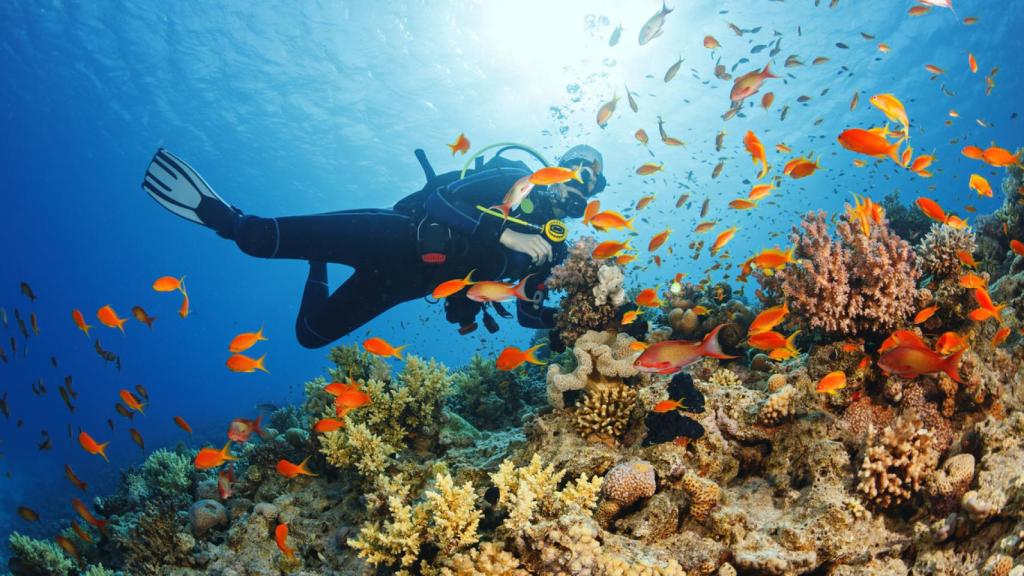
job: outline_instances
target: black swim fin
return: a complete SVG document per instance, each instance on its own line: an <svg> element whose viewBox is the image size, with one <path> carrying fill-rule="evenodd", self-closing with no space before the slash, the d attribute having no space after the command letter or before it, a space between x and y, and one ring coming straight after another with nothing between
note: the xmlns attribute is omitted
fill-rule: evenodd
<svg viewBox="0 0 1024 576"><path fill-rule="evenodd" d="M215 193L211 186L186 162L163 148L159 148L147 168L142 186L145 191L164 208L181 217L215 230L221 236L231 239L235 224L242 217L242 212L231 206Z"/></svg>

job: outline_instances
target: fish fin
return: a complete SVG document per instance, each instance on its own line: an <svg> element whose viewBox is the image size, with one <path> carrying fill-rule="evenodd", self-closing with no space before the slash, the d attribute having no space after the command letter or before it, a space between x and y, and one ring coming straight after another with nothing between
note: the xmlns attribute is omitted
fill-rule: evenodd
<svg viewBox="0 0 1024 576"><path fill-rule="evenodd" d="M228 440L220 452L223 458L228 461L236 460L237 458L230 453L230 449L232 442L231 440Z"/></svg>
<svg viewBox="0 0 1024 576"><path fill-rule="evenodd" d="M106 447L109 445L110 441L106 442L98 445L97 451L105 461L109 463L109 459L105 453Z"/></svg>
<svg viewBox="0 0 1024 576"><path fill-rule="evenodd" d="M526 294L526 283L529 278L535 274L531 273L520 280L520 281L514 288L513 294L521 300L526 301L532 301Z"/></svg>
<svg viewBox="0 0 1024 576"><path fill-rule="evenodd" d="M632 231L636 231L632 224L632 223L636 218L636 216L625 221L625 227Z"/></svg>
<svg viewBox="0 0 1024 576"><path fill-rule="evenodd" d="M736 356L728 355L724 353L718 341L718 334L725 324L720 324L714 328L711 332L706 335L700 346L700 351L702 355L720 359L729 359L736 358Z"/></svg>
<svg viewBox="0 0 1024 576"><path fill-rule="evenodd" d="M547 344L543 342L529 348L525 352L525 360L533 364L539 365L543 365L546 363L536 358L535 353L538 349L546 345Z"/></svg>
<svg viewBox="0 0 1024 576"><path fill-rule="evenodd" d="M961 384L963 383L959 375L959 367L963 353L964 353L965 349L961 349L947 359L943 363L942 370L956 382Z"/></svg>
<svg viewBox="0 0 1024 576"><path fill-rule="evenodd" d="M254 366L255 368L264 372L270 374L268 370L264 366L264 361L266 354L257 359Z"/></svg>
<svg viewBox="0 0 1024 576"><path fill-rule="evenodd" d="M402 360L402 351L409 346L408 345L408 344L395 348L394 355L398 360Z"/></svg>
<svg viewBox="0 0 1024 576"><path fill-rule="evenodd" d="M471 276L475 271L477 269L472 269L466 276L463 280L466 284L467 285L473 284L476 282L471 281Z"/></svg>
<svg viewBox="0 0 1024 576"><path fill-rule="evenodd" d="M310 456L305 457L298 466L298 469L300 473L310 476L317 476L319 475L310 471L307 465L308 459L309 461Z"/></svg>
<svg viewBox="0 0 1024 576"><path fill-rule="evenodd" d="M766 78L779 78L779 77L773 74L770 70L770 62L768 62L762 72L760 74Z"/></svg>

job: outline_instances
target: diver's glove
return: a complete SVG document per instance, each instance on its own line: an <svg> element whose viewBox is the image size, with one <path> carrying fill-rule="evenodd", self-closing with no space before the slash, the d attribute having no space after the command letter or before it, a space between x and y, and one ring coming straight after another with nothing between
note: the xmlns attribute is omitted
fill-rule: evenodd
<svg viewBox="0 0 1024 576"><path fill-rule="evenodd" d="M499 240L500 244L511 250L524 253L530 257L534 266L551 261L552 255L552 249L551 245L545 238L538 234L516 232L516 231L506 228L501 234Z"/></svg>

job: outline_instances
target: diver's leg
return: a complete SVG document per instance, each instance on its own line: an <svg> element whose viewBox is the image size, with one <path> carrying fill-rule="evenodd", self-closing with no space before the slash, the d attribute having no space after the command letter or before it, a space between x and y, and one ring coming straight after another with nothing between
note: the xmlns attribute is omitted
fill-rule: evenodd
<svg viewBox="0 0 1024 576"><path fill-rule="evenodd" d="M378 265L382 257L391 262L416 261L415 224L410 218L389 210L370 210L352 210L322 214L274 218L246 216L239 220L233 231L232 237L244 252L257 257L299 259L337 263L357 267Z"/></svg>
<svg viewBox="0 0 1024 576"><path fill-rule="evenodd" d="M299 343L306 348L317 348L327 345L359 328L390 308L400 303L421 296L410 291L410 286L397 277L392 278L358 270L327 298L326 265L322 263L311 263L310 274L305 287L302 304L296 322L296 333Z"/></svg>

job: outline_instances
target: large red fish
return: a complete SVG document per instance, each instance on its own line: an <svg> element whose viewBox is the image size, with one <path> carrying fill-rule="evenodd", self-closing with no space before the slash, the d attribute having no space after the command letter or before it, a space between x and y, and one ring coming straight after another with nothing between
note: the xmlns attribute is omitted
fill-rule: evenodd
<svg viewBox="0 0 1024 576"><path fill-rule="evenodd" d="M718 325L701 342L674 340L659 342L651 345L635 360L634 365L640 372L651 372L661 374L675 374L685 367L696 362L703 357L709 357L723 359L729 359L737 357L724 354L718 341L718 334L724 325Z"/></svg>

